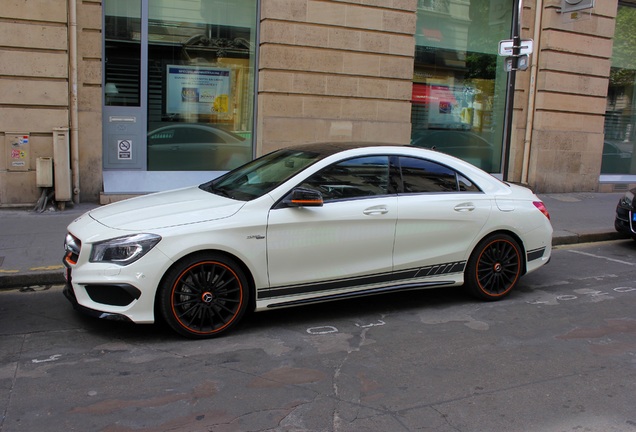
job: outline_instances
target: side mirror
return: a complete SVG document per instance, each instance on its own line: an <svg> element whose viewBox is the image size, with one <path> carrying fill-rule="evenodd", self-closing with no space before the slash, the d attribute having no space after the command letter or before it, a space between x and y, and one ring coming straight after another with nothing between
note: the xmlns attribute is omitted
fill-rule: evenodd
<svg viewBox="0 0 636 432"><path fill-rule="evenodd" d="M285 200L287 205L290 207L319 207L323 206L323 198L320 192L311 189L301 188L300 187L292 190L291 194L287 200Z"/></svg>

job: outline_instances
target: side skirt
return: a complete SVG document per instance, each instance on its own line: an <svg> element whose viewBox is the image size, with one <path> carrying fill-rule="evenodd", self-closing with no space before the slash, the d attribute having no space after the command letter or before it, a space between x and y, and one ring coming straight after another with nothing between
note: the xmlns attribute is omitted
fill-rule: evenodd
<svg viewBox="0 0 636 432"><path fill-rule="evenodd" d="M426 282L410 284L406 284L368 289L357 291L322 296L288 301L278 303L274 303L267 305L267 309L276 308L280 308L306 304L317 303L352 298L396 292L446 286L457 284L455 281L439 281L437 282Z"/></svg>

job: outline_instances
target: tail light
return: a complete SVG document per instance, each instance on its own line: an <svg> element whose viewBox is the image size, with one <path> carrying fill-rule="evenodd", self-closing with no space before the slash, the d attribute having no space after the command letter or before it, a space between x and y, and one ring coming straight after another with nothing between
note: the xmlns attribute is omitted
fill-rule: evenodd
<svg viewBox="0 0 636 432"><path fill-rule="evenodd" d="M539 201L535 201L534 200L533 205L550 220L550 216L548 211L543 202Z"/></svg>

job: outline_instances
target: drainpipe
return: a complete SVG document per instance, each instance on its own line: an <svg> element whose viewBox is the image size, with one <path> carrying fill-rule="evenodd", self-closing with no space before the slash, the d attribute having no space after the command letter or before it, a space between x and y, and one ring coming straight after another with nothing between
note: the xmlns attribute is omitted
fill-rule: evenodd
<svg viewBox="0 0 636 432"><path fill-rule="evenodd" d="M72 187L73 203L80 203L79 174L79 154L78 131L78 81L77 26L77 0L69 0L68 4L69 14L69 76L70 98L70 152L72 175Z"/></svg>
<svg viewBox="0 0 636 432"><path fill-rule="evenodd" d="M521 182L523 184L528 184L529 179L530 157L531 146L534 121L536 93L536 80L538 72L538 68L540 49L540 42L542 21L543 9L543 0L536 0L535 11L534 42L534 46L536 50L535 55L530 68L530 83L527 110L527 118L523 148L524 149Z"/></svg>

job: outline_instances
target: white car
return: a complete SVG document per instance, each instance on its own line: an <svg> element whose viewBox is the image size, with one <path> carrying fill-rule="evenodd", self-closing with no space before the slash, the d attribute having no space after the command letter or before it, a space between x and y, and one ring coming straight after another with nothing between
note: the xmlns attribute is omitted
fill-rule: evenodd
<svg viewBox="0 0 636 432"><path fill-rule="evenodd" d="M111 204L88 212L69 225L65 243L67 275L65 294L76 308L102 318L129 320L138 323L152 323L161 316L175 331L187 337L203 338L221 335L237 324L247 310L259 311L346 298L420 288L465 285L471 293L485 300L499 300L513 289L522 275L540 268L550 260L552 229L546 207L529 189L498 180L470 164L439 152L414 147L363 143L324 143L280 149L200 186L152 194Z"/></svg>

